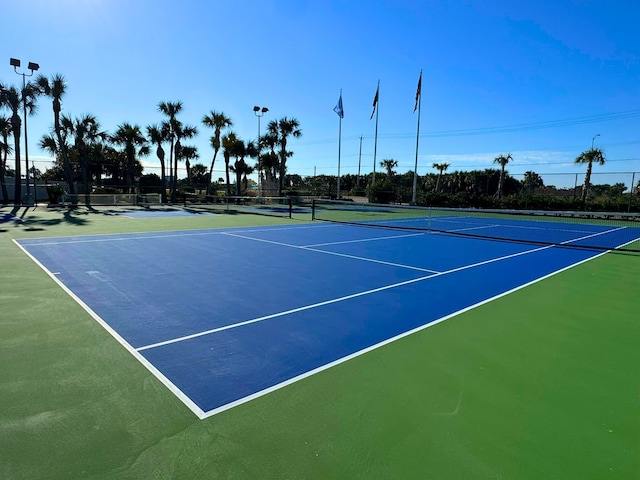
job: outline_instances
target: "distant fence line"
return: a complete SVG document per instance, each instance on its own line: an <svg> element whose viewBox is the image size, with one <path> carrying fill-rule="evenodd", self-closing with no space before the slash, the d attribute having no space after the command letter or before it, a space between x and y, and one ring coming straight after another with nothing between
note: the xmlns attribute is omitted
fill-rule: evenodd
<svg viewBox="0 0 640 480"><path fill-rule="evenodd" d="M493 195L497 192L499 174L497 170L486 172L479 171L467 172L462 171L444 172L438 181L438 173L419 175L420 181L417 188L424 193L432 193L436 191L442 194L453 194L462 191L471 191L483 195ZM509 174L507 169L507 181L505 185L505 195L540 195L570 197L580 197L586 173L568 173L564 172L536 173L543 184L525 187L526 174ZM617 194L640 196L640 172L596 172L592 173L590 182L592 196L603 192L603 186L613 187L606 189L609 196ZM321 196L336 195L336 177L331 175L303 176L292 174L287 176L284 187L285 191L297 191L300 195ZM360 176L356 184L357 175L341 175L342 187L342 195L353 194L356 189L364 193L373 175L370 173ZM37 180L35 189L32 181L30 187L31 199L37 202L49 201L46 185L55 184L66 190L66 183L62 181L48 182ZM253 185L250 193L265 196L277 196L277 181L270 184ZM411 188L412 173L393 176L392 183L399 189ZM0 200L4 203L13 202L14 186L15 177L5 177L8 198L4 198L0 191ZM126 185L109 185L109 178L103 178L104 184L91 186L92 191L117 190L125 191ZM377 180L386 179L386 172L377 172ZM26 196L26 181L22 179L22 196ZM217 190L223 190L226 185L217 183L214 179ZM204 185L192 185L191 189L205 189ZM77 181L78 192L82 191L81 184ZM182 189L186 179L180 179ZM143 188L138 189L139 193L145 193Z"/></svg>

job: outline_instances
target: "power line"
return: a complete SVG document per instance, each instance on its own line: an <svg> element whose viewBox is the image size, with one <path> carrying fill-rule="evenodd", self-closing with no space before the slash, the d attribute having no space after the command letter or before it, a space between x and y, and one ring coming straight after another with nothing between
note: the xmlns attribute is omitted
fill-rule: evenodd
<svg viewBox="0 0 640 480"><path fill-rule="evenodd" d="M508 125L488 127L481 127L475 128L424 132L420 134L421 137L434 138L441 138L463 136L486 135L553 128L558 128L586 124L606 122L624 119L640 117L640 110L637 109L620 112L601 114L557 120ZM416 134L412 132L411 133L379 134L377 138L413 138ZM301 145L318 145L331 143L335 143L335 139L321 139L308 142L301 141L297 143ZM343 137L343 141L359 140L360 135ZM363 135L366 140L374 137Z"/></svg>

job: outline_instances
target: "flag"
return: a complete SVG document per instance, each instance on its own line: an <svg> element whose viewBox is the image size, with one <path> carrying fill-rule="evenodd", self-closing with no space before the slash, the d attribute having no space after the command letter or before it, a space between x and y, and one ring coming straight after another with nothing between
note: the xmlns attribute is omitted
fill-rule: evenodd
<svg viewBox="0 0 640 480"><path fill-rule="evenodd" d="M333 110L337 113L340 118L343 118L344 116L343 103L342 99L342 95L340 92L340 96L337 104L334 108Z"/></svg>
<svg viewBox="0 0 640 480"><path fill-rule="evenodd" d="M370 120L372 119L375 113L378 101L379 95L379 86L378 84L373 102L373 110L371 115Z"/></svg>
<svg viewBox="0 0 640 480"><path fill-rule="evenodd" d="M422 76L422 72L421 70L420 74L416 92L415 99L415 103L413 112L415 113L415 112L418 107L419 100L421 96L421 90Z"/></svg>

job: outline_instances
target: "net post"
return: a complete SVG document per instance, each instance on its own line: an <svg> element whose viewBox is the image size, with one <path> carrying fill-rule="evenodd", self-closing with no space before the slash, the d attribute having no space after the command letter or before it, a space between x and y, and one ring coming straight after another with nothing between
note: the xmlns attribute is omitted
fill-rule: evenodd
<svg viewBox="0 0 640 480"><path fill-rule="evenodd" d="M312 221L315 221L316 217L315 215L316 207L316 198L312 199Z"/></svg>
<svg viewBox="0 0 640 480"><path fill-rule="evenodd" d="M292 219L292 199L291 197L287 197L288 209L288 218Z"/></svg>

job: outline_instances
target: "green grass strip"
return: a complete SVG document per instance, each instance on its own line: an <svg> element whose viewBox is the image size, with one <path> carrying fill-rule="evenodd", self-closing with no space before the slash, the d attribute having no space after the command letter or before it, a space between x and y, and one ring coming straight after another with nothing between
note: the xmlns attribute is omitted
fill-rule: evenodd
<svg viewBox="0 0 640 480"><path fill-rule="evenodd" d="M608 254L246 404L200 421L176 398L12 243L10 238L215 227L266 221L259 217L239 216L132 220L98 214L85 215L43 211L23 225L0 225L0 369L0 478L7 479L253 479L393 479L416 478L461 479L536 479L637 478L639 473L640 417L640 320L640 256ZM291 224L291 220L270 219L266 222Z"/></svg>

